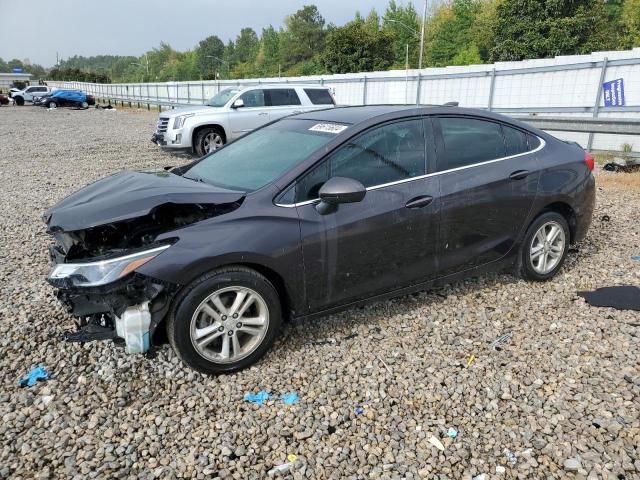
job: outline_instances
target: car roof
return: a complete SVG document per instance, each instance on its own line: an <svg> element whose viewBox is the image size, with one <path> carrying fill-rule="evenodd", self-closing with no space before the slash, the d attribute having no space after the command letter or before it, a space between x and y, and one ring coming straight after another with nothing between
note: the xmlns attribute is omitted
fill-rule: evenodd
<svg viewBox="0 0 640 480"><path fill-rule="evenodd" d="M287 88L298 88L327 89L329 88L321 84L307 84L285 83L275 83L271 84L262 84L234 87L238 90L261 89ZM230 88L235 88L233 87L227 87Z"/></svg>
<svg viewBox="0 0 640 480"><path fill-rule="evenodd" d="M307 112L287 117L291 119L310 120L354 125L383 116L393 116L400 119L404 112L405 116L423 115L445 115L449 114L474 116L512 124L538 134L542 132L530 125L526 125L516 119L484 110L442 105L377 105L355 106L341 106Z"/></svg>

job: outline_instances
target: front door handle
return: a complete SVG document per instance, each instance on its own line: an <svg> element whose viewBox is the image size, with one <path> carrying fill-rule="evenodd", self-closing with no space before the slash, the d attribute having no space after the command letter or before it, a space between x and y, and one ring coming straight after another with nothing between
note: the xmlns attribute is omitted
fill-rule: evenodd
<svg viewBox="0 0 640 480"><path fill-rule="evenodd" d="M262 116L264 116L268 115L268 112L261 112L257 115Z"/></svg>
<svg viewBox="0 0 640 480"><path fill-rule="evenodd" d="M424 196L419 196L414 198L410 200L406 203L406 208L413 209L421 208L428 205L433 202L433 197L426 195Z"/></svg>
<svg viewBox="0 0 640 480"><path fill-rule="evenodd" d="M512 180L520 180L525 178L531 173L527 170L519 170L514 172L508 177Z"/></svg>

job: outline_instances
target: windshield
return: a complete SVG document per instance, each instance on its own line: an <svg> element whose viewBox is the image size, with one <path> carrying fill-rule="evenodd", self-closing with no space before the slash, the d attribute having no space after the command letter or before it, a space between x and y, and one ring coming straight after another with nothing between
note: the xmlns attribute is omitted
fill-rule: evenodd
<svg viewBox="0 0 640 480"><path fill-rule="evenodd" d="M233 89L229 88L221 91L209 100L206 105L214 107L221 107L225 106L232 97L240 91L237 89Z"/></svg>
<svg viewBox="0 0 640 480"><path fill-rule="evenodd" d="M309 120L295 120L291 119L277 122L247 135L204 158L184 173L184 177L206 182L216 186L234 190L251 191L256 190L272 182L305 159L312 153L335 137L338 132L325 128L317 128L320 122Z"/></svg>

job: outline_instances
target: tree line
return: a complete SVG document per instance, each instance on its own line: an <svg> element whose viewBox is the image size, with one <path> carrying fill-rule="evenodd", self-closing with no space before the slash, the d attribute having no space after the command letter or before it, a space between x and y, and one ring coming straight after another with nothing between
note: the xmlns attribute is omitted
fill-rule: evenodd
<svg viewBox="0 0 640 480"><path fill-rule="evenodd" d="M241 30L235 39L225 42L215 34L205 38L193 49L180 52L163 42L140 57L105 55L89 57L75 56L63 61L48 73L49 79L109 82L138 82L251 78L359 72L404 68L407 61L410 69L418 66L421 18L414 4L391 0L383 13L372 10L364 16L359 13L344 26L329 25L315 5L307 5L285 18L282 28L266 27L259 33L248 27ZM427 21L423 65L435 67L486 63L589 53L593 51L626 49L640 46L640 0L449 0L431 12Z"/></svg>

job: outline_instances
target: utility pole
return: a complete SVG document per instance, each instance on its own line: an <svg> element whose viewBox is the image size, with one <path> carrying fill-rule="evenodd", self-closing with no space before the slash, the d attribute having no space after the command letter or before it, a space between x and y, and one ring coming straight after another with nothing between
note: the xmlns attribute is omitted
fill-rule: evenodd
<svg viewBox="0 0 640 480"><path fill-rule="evenodd" d="M420 43L419 64L418 68L422 70L423 59L424 43L425 31L427 11L427 4L428 0L425 0L423 14L422 19L421 36Z"/></svg>
<svg viewBox="0 0 640 480"><path fill-rule="evenodd" d="M408 73L409 67L409 45L407 42L406 46L405 65L406 74L405 79L405 103L408 103L408 83L409 71Z"/></svg>
<svg viewBox="0 0 640 480"><path fill-rule="evenodd" d="M56 54L56 67L59 67L59 55L57 51Z"/></svg>

